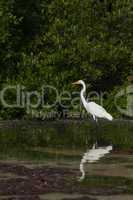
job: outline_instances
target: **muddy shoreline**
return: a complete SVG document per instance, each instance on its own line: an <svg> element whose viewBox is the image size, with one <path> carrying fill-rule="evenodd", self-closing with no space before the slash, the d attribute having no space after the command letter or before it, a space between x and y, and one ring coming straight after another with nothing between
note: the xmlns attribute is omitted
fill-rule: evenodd
<svg viewBox="0 0 133 200"><path fill-rule="evenodd" d="M62 168L54 167L49 167L43 166L39 167L37 166L33 168L28 166L27 168L26 163L21 164L9 163L0 162L0 199L13 200L17 199L18 200L23 200L21 199L30 200L41 200L42 195L45 197L46 194L54 193L73 194L77 194L85 196L78 199L92 199L85 195L93 195L94 197L98 195L114 195L129 194L133 194L133 190L131 189L133 185L133 180L125 178L119 178L122 180L118 181L116 177L112 179L111 177L104 177L104 179L99 176L90 177L82 182L79 181L78 178L80 176L80 172L75 169ZM101 184L102 179L103 179L103 183ZM95 199L97 198L92 198Z"/></svg>

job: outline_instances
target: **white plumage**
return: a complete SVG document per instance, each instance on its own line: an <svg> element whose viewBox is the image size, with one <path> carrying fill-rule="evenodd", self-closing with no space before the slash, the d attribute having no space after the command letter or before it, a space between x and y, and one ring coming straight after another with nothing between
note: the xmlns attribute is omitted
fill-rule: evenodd
<svg viewBox="0 0 133 200"><path fill-rule="evenodd" d="M92 149L87 150L86 154L85 152L81 160L80 165L80 171L82 174L82 175L79 180L81 181L82 180L85 178L85 174L84 165L86 163L92 163L96 162L106 155L106 154L110 153L111 150L112 152L113 147L112 145L103 147L97 147L96 148L95 143L92 148Z"/></svg>
<svg viewBox="0 0 133 200"><path fill-rule="evenodd" d="M85 107L88 112L93 115L94 118L94 116L100 118L105 118L109 120L112 120L113 118L103 107L99 105L94 102L90 102L86 104Z"/></svg>
<svg viewBox="0 0 133 200"><path fill-rule="evenodd" d="M80 80L72 84L81 84L83 87L80 94L81 100L87 112L91 114L92 115L94 120L97 120L97 118L104 118L110 120L110 121L114 119L113 118L103 107L99 105L94 102L87 102L85 99L84 94L86 90L86 87L84 81Z"/></svg>

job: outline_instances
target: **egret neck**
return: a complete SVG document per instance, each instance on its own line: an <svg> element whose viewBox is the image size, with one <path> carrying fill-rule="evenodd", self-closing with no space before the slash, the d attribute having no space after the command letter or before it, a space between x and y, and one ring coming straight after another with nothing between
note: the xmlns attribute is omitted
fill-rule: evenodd
<svg viewBox="0 0 133 200"><path fill-rule="evenodd" d="M83 105L86 106L86 101L84 95L84 94L86 91L86 87L84 82L82 80L81 83L83 87L80 93L80 95Z"/></svg>

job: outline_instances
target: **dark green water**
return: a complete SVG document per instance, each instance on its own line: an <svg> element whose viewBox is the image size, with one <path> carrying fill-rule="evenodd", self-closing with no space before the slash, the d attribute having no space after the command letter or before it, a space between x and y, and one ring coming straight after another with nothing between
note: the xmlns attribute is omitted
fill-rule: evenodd
<svg viewBox="0 0 133 200"><path fill-rule="evenodd" d="M100 121L97 126L93 121L46 121L42 122L32 121L18 121L14 122L0 122L0 152L1 150L0 159L6 159L14 158L21 159L42 160L49 159L71 159L69 158L76 159L80 157L80 154L74 152L84 152L85 149L92 148L92 146L97 140L99 146L112 145L114 150L131 150L133 147L133 122L129 121L115 121L111 122L105 121ZM57 156L56 151L61 152L61 154ZM68 152L70 153L65 153L65 151ZM64 150L64 155L62 152Z"/></svg>

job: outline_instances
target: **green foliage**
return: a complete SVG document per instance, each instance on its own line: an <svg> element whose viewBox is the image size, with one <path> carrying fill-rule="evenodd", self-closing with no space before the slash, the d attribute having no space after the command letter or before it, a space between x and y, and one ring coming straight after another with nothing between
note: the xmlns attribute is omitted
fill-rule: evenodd
<svg viewBox="0 0 133 200"><path fill-rule="evenodd" d="M0 78L1 84L10 83L22 84L29 90L39 90L42 85L47 83L55 86L60 90L68 90L72 91L70 83L74 80L81 79L85 80L87 84L90 83L90 90L114 92L114 88L119 87L125 83L127 77L131 70L133 63L133 55L132 51L133 47L133 31L132 27L133 21L132 1L118 0L119 1L95 0L72 0L49 0L51 1L35 0L24 1L18 0L1 0L0 5L0 20L1 24L0 29ZM110 111L114 111L110 107Z"/></svg>

